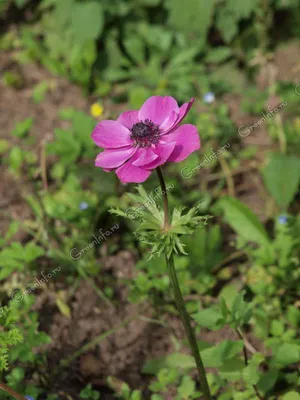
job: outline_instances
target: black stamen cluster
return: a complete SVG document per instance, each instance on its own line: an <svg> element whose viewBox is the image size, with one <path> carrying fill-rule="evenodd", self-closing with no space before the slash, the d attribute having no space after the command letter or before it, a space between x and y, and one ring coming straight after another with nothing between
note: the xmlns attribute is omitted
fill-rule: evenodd
<svg viewBox="0 0 300 400"><path fill-rule="evenodd" d="M131 138L134 142L134 146L143 147L149 147L153 144L156 144L159 140L160 133L159 128L158 126L148 119L147 119L143 122L139 122L133 125L131 129Z"/></svg>

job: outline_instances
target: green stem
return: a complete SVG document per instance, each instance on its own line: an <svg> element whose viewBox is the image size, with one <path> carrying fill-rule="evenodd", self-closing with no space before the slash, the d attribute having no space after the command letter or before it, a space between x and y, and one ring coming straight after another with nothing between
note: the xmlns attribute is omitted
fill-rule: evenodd
<svg viewBox="0 0 300 400"><path fill-rule="evenodd" d="M178 280L175 268L173 254L168 258L166 255L166 260L168 271L175 300L177 308L179 312L185 331L187 337L193 354L199 375L200 388L204 395L205 400L210 400L212 399L209 388L204 367L199 350L194 332L189 315L186 310L184 301ZM165 216L164 229L169 226L169 210L167 193L165 184L162 172L158 167L157 172L163 193L164 205Z"/></svg>
<svg viewBox="0 0 300 400"><path fill-rule="evenodd" d="M174 264L174 259L172 254L170 258L166 257L167 266L177 308L180 314L185 331L187 337L195 360L199 375L200 387L203 393L206 400L211 400L211 396L210 391L206 377L204 366L201 358L196 339L194 331L191 325L190 317L186 310L183 298L179 284Z"/></svg>
<svg viewBox="0 0 300 400"><path fill-rule="evenodd" d="M169 205L168 201L166 185L164 179L162 172L162 171L159 166L156 169L161 187L163 195L164 209L164 229L167 229L169 225Z"/></svg>

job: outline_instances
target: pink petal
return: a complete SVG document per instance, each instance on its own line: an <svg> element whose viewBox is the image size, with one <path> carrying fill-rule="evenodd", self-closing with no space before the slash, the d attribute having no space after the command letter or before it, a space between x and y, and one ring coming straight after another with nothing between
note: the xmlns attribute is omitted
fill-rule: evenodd
<svg viewBox="0 0 300 400"><path fill-rule="evenodd" d="M194 102L194 98L192 98L188 103L184 103L179 109L179 113L177 115L177 119L172 123L170 120L170 124L162 129L162 128L162 125L165 124L165 120L161 126L162 132L162 134L165 134L176 128L185 117L191 108Z"/></svg>
<svg viewBox="0 0 300 400"><path fill-rule="evenodd" d="M165 119L171 115L172 111L179 112L179 108L177 103L175 99L169 96L164 97L160 96L153 96L146 100L146 101L142 106L138 114L140 122L148 119L155 123L155 124L160 125Z"/></svg>
<svg viewBox="0 0 300 400"><path fill-rule="evenodd" d="M123 165L116 170L116 173L120 180L124 183L139 183L143 182L151 175L151 171L149 171L141 167L135 166L134 167L133 163L137 158L137 154L135 154L132 158Z"/></svg>
<svg viewBox="0 0 300 400"><path fill-rule="evenodd" d="M136 148L132 147L129 147L131 148L116 150L106 150L98 155L96 158L95 164L97 167L101 167L106 169L110 169L119 167L120 166L126 161L136 152Z"/></svg>
<svg viewBox="0 0 300 400"><path fill-rule="evenodd" d="M197 129L194 125L186 124L179 127L175 130L163 136L163 138L166 142L171 143L176 142L176 146L174 150L170 156L167 162L179 162L185 159L193 152L200 148L200 138Z"/></svg>
<svg viewBox="0 0 300 400"><path fill-rule="evenodd" d="M175 124L178 119L179 114L177 112L173 111L172 112L172 113L164 120L160 126L160 129L161 133L167 132L172 129L172 128Z"/></svg>
<svg viewBox="0 0 300 400"><path fill-rule="evenodd" d="M194 98L190 98L192 99L187 103L185 103L180 107L179 112L179 117L176 123L176 125L180 123L185 117L191 108L193 104L195 99Z"/></svg>
<svg viewBox="0 0 300 400"><path fill-rule="evenodd" d="M137 150L137 156L138 156L137 160L132 163L135 166L143 166L150 163L159 157L158 156L158 155L154 153L154 151L150 148L141 148Z"/></svg>
<svg viewBox="0 0 300 400"><path fill-rule="evenodd" d="M117 121L109 120L104 120L99 123L95 128L92 134L92 138L96 145L100 147L107 148L118 148L130 145L132 144L132 140L130 138L130 131L124 126Z"/></svg>
<svg viewBox="0 0 300 400"><path fill-rule="evenodd" d="M120 123L126 127L126 128L131 129L133 125L139 122L138 115L138 111L134 110L132 111L127 111L122 113L117 120Z"/></svg>
<svg viewBox="0 0 300 400"><path fill-rule="evenodd" d="M144 166L146 168L151 170L163 164L168 160L174 149L176 145L176 143L171 143L159 142L154 151L158 156L158 158L152 162Z"/></svg>

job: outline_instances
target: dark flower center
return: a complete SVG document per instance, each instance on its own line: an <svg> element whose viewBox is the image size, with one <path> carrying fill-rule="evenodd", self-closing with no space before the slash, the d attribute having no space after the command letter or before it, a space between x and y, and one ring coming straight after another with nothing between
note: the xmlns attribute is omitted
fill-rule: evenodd
<svg viewBox="0 0 300 400"><path fill-rule="evenodd" d="M147 119L143 122L139 122L133 125L131 129L131 138L134 142L134 146L143 147L149 147L153 144L156 144L159 140L160 133L159 128L158 126L148 119Z"/></svg>

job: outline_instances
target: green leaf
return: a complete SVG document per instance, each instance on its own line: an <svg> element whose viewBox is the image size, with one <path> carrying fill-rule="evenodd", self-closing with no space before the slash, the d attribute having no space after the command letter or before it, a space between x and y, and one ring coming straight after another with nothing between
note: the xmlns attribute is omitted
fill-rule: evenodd
<svg viewBox="0 0 300 400"><path fill-rule="evenodd" d="M219 29L224 39L224 40L227 44L230 43L235 36L238 32L238 26L237 22L236 17L232 11L226 9L219 12L218 12L217 16L216 25L217 29Z"/></svg>
<svg viewBox="0 0 300 400"><path fill-rule="evenodd" d="M279 375L279 371L276 369L270 369L269 371L262 375L258 383L258 389L264 392L267 392L273 388L277 380Z"/></svg>
<svg viewBox="0 0 300 400"><path fill-rule="evenodd" d="M163 357L159 357L161 358L152 359L148 360L145 364L142 369L142 373L147 374L156 375L160 369L162 369L165 365L165 358Z"/></svg>
<svg viewBox="0 0 300 400"><path fill-rule="evenodd" d="M300 394L294 391L293 391L286 393L282 398L282 400L300 400Z"/></svg>
<svg viewBox="0 0 300 400"><path fill-rule="evenodd" d="M30 117L21 122L17 123L13 131L12 130L12 135L21 138L25 137L31 128L33 124L33 119L34 118Z"/></svg>
<svg viewBox="0 0 300 400"><path fill-rule="evenodd" d="M144 42L141 37L135 36L129 34L125 39L124 42L124 46L125 46L128 53L132 58L135 61L139 64L141 64L144 62L144 58L145 48Z"/></svg>
<svg viewBox="0 0 300 400"><path fill-rule="evenodd" d="M205 327L209 329L215 330L220 328L220 323L222 322L223 318L222 314L219 310L211 308L210 308L199 311L191 317L202 327Z"/></svg>
<svg viewBox="0 0 300 400"><path fill-rule="evenodd" d="M236 355L241 352L244 344L242 340L234 341L226 340L213 347L203 350L201 353L205 367L210 367L214 368L223 366L227 361L231 359Z"/></svg>
<svg viewBox="0 0 300 400"><path fill-rule="evenodd" d="M194 358L191 356L186 354L180 353L174 353L166 357L165 362L166 362L166 366L174 368L187 369L189 369L194 368L195 364Z"/></svg>
<svg viewBox="0 0 300 400"><path fill-rule="evenodd" d="M225 219L234 230L243 238L248 241L256 242L261 245L271 245L266 231L263 225L252 211L244 204L237 199L226 196L219 200L217 204L223 211L225 214Z"/></svg>
<svg viewBox="0 0 300 400"><path fill-rule="evenodd" d="M294 198L298 190L300 179L300 158L277 153L273 153L269 163L263 171L264 182L268 190L280 207L287 208Z"/></svg>
<svg viewBox="0 0 300 400"><path fill-rule="evenodd" d="M287 313L287 319L290 324L294 327L297 328L300 324L300 311L296 306L292 305L291 304L288 308Z"/></svg>
<svg viewBox="0 0 300 400"><path fill-rule="evenodd" d="M24 153L22 149L18 146L12 148L9 154L9 164L13 171L17 172L21 166L24 160Z"/></svg>
<svg viewBox="0 0 300 400"><path fill-rule="evenodd" d="M9 378L10 382L14 382L14 384L15 384L24 380L25 374L25 372L23 368L17 367L13 369L9 376Z"/></svg>
<svg viewBox="0 0 300 400"><path fill-rule="evenodd" d="M161 0L139 0L141 4L145 5L146 6L152 7L157 6L160 4Z"/></svg>
<svg viewBox="0 0 300 400"><path fill-rule="evenodd" d="M259 0L227 0L227 5L228 9L232 10L239 19L244 18L246 18L250 16L252 12L254 12L257 6L258 8L259 4Z"/></svg>
<svg viewBox="0 0 300 400"><path fill-rule="evenodd" d="M90 384L88 384L85 388L81 390L79 394L80 398L84 399L93 400L98 400L100 397L100 393L92 389L92 385Z"/></svg>
<svg viewBox="0 0 300 400"><path fill-rule="evenodd" d="M252 359L249 364L248 366L244 368L243 373L243 378L245 381L246 382L251 385L256 385L258 382L260 378L260 374L258 366L256 362L252 362L251 363Z"/></svg>
<svg viewBox="0 0 300 400"><path fill-rule="evenodd" d="M142 86L137 86L139 87L132 87L129 92L129 98L130 106L134 108L139 108L147 98L148 96L149 98L149 90L146 88Z"/></svg>
<svg viewBox="0 0 300 400"><path fill-rule="evenodd" d="M5 139L0 139L0 155L3 154L9 149L10 145L9 141Z"/></svg>
<svg viewBox="0 0 300 400"><path fill-rule="evenodd" d="M283 345L279 346L279 347L274 357L273 362L278 365L282 367L299 362L300 360L300 346L296 344L284 343Z"/></svg>
<svg viewBox="0 0 300 400"><path fill-rule="evenodd" d="M279 320L274 320L271 322L270 333L274 336L280 337L284 334L285 328L283 321Z"/></svg>
<svg viewBox="0 0 300 400"><path fill-rule="evenodd" d="M208 54L205 60L206 62L211 63L219 63L224 61L229 58L232 54L232 50L229 47L221 46L214 49L211 49Z"/></svg>
<svg viewBox="0 0 300 400"><path fill-rule="evenodd" d="M34 87L32 95L33 101L37 104L38 104L43 101L47 92L49 88L49 83L45 81L43 81L39 83Z"/></svg>
<svg viewBox="0 0 300 400"><path fill-rule="evenodd" d="M171 60L168 65L168 70L170 69L174 69L178 67L186 65L186 60L189 59L193 60L198 52L198 49L196 48L188 48L184 50L175 55Z"/></svg>
<svg viewBox="0 0 300 400"><path fill-rule="evenodd" d="M242 325L248 323L252 315L252 309L251 305L244 301L244 293L242 292L237 294L232 304L231 310L231 314L233 319L233 321L236 325L236 327L240 325Z"/></svg>
<svg viewBox="0 0 300 400"><path fill-rule="evenodd" d="M94 1L88 1L83 3L76 3L72 15L72 26L73 32L75 37L78 42L83 43L89 40L95 40L101 34L104 24L104 17L101 3Z"/></svg>
<svg viewBox="0 0 300 400"><path fill-rule="evenodd" d="M40 220L43 216L43 211L42 207L37 198L36 198L31 194L30 194L25 197L25 198L28 203L32 209L36 217L40 218Z"/></svg>
<svg viewBox="0 0 300 400"><path fill-rule="evenodd" d="M81 147L79 142L74 137L70 131L59 129L55 129L54 132L56 141L48 144L47 147L49 154L55 154L61 157L62 161L67 164L75 160L79 156Z"/></svg>
<svg viewBox="0 0 300 400"><path fill-rule="evenodd" d="M20 224L20 222L18 221L12 221L9 226L5 235L5 240L3 241L7 241L13 237L17 232L19 228Z"/></svg>
<svg viewBox="0 0 300 400"><path fill-rule="evenodd" d="M173 353L165 357L162 357L150 360L143 366L142 372L146 374L150 374L154 375L164 368L187 369L191 369L195 367L195 362L193 357L189 355L181 353Z"/></svg>
<svg viewBox="0 0 300 400"><path fill-rule="evenodd" d="M142 400L142 394L140 390L134 390L131 395L131 396L130 400Z"/></svg>
<svg viewBox="0 0 300 400"><path fill-rule="evenodd" d="M217 29L221 32L224 39L226 43L230 43L235 36L239 31L239 21L244 18L248 18L252 12L256 10L258 6L259 0L229 0L224 3L222 7L218 8L216 23Z"/></svg>
<svg viewBox="0 0 300 400"><path fill-rule="evenodd" d="M151 400L163 400L165 399L161 396L156 394L152 394L154 395L151 395Z"/></svg>
<svg viewBox="0 0 300 400"><path fill-rule="evenodd" d="M226 379L230 380L228 381L233 381L238 380L242 378L242 372L244 368L244 361L240 359L233 358L233 359L226 361L226 362L223 366L219 368L220 375Z"/></svg>
<svg viewBox="0 0 300 400"><path fill-rule="evenodd" d="M227 285L222 288L219 294L219 299L223 298L228 308L231 308L236 297L239 291L239 287L240 285L236 283L232 283Z"/></svg>
<svg viewBox="0 0 300 400"><path fill-rule="evenodd" d="M196 32L200 35L202 35L204 39L212 21L213 12L215 5L215 1L197 0L189 0L188 6L184 7L182 5L182 0L169 0L167 4L169 11L169 22L172 26L185 32Z"/></svg>
<svg viewBox="0 0 300 400"><path fill-rule="evenodd" d="M56 298L56 304L58 308L61 313L61 314L70 319L71 317L71 310L70 308L63 299L59 298Z"/></svg>
<svg viewBox="0 0 300 400"><path fill-rule="evenodd" d="M45 251L40 247L36 245L32 242L31 242L27 244L26 245L24 249L24 260L29 263L44 255Z"/></svg>
<svg viewBox="0 0 300 400"><path fill-rule="evenodd" d="M178 393L180 397L180 399L189 399L195 392L195 383L190 376L186 375L187 376L184 376L180 385L178 389Z"/></svg>

